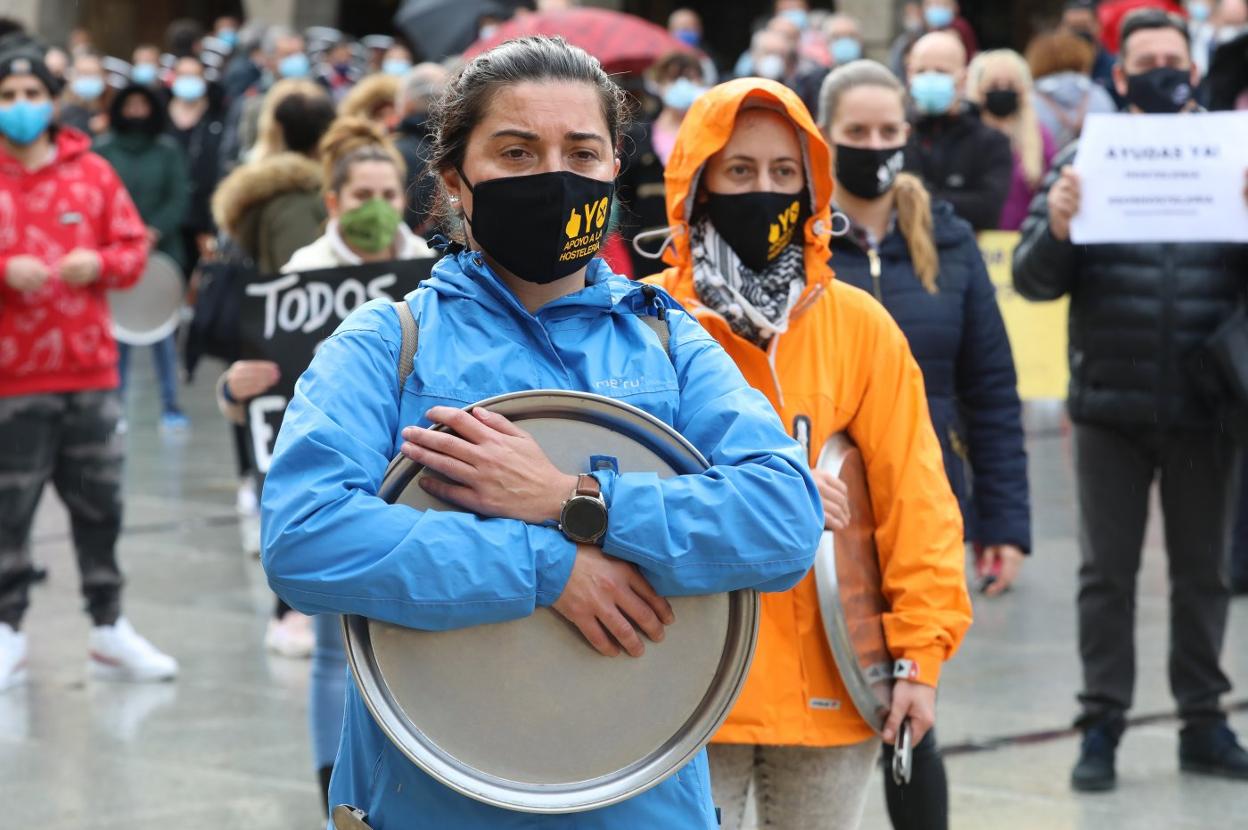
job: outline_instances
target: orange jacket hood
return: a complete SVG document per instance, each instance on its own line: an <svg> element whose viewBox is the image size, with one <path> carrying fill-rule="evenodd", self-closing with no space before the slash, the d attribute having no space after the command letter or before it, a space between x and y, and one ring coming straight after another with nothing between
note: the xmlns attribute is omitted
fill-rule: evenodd
<svg viewBox="0 0 1248 830"><path fill-rule="evenodd" d="M755 107L769 108L787 116L796 128L803 152L806 180L812 200L811 215L805 226L805 261L809 290L828 281L833 275L829 265L831 233L830 203L834 192L829 147L798 95L777 82L758 78L742 78L716 86L697 99L684 119L665 172L667 213L672 235L672 243L664 254L665 261L676 267L676 279L665 282L668 290L682 299L693 296L689 219L706 162L729 142L739 111Z"/></svg>

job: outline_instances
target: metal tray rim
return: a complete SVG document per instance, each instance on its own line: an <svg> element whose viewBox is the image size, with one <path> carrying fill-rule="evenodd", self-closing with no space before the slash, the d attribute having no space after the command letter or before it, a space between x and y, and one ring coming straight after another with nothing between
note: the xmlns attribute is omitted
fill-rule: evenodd
<svg viewBox="0 0 1248 830"><path fill-rule="evenodd" d="M424 736L397 706L373 657L368 618L345 614L342 622L347 658L362 699L379 728L402 754L440 783L468 797L504 809L537 814L561 814L601 808L632 798L661 783L686 765L701 751L726 719L743 688L753 660L760 619L758 592L746 589L729 593L730 620L728 641L714 682L700 706L689 716L687 734L675 736L659 749L618 773L564 785L529 785L508 781L447 760L449 756ZM663 421L627 403L590 393L562 390L531 390L496 396L472 405L492 407L524 399L585 400L607 405L659 430L670 442L666 454L678 472L694 472L710 466L697 448ZM400 456L387 470L377 493L388 501L402 491L419 470L418 464ZM682 461L676 457L682 449L689 456Z"/></svg>
<svg viewBox="0 0 1248 830"><path fill-rule="evenodd" d="M832 531L824 530L814 564L818 602L826 639L845 686L855 708L867 724L878 733L882 733L889 711L881 705L852 648L843 606L841 602L835 564L835 537ZM817 463L816 468L838 476L845 457L853 444L839 432L825 444Z"/></svg>

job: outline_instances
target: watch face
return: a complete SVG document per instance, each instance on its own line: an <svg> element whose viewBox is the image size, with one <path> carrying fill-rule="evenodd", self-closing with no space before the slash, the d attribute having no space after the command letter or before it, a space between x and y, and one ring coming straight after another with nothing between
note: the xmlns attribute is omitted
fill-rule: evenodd
<svg viewBox="0 0 1248 830"><path fill-rule="evenodd" d="M605 508L599 500L589 497L582 496L571 499L565 506L561 522L568 535L578 539L589 540L596 539L605 531L607 518Z"/></svg>

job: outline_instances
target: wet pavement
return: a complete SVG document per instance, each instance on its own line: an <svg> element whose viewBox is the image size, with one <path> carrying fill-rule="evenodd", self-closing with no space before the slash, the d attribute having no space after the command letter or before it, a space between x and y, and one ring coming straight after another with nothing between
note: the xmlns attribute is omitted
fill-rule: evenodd
<svg viewBox="0 0 1248 830"><path fill-rule="evenodd" d="M87 621L81 610L65 512L52 492L46 493L37 524L33 555L51 571L48 583L35 587L25 627L30 639L30 682L0 697L0 827L37 827L41 830L203 830L226 827L254 830L309 830L322 826L306 728L307 662L271 657L262 646L263 632L272 604L258 561L241 553L233 504L237 485L229 434L211 399L215 365L202 366L197 384L184 390L183 403L194 426L186 435L160 435L150 358L140 350L135 356L135 393L129 411L126 523L120 554L128 579L124 610L138 629L181 661L181 678L174 684L139 686L87 682L84 673ZM1248 784L1178 774L1176 725L1166 680L1167 614L1165 567L1158 521L1149 530L1138 610L1137 716L1159 716L1128 732L1119 755L1119 789L1105 795L1075 796L1066 785L1078 738L1067 732L1080 679L1075 638L1074 588L1077 556L1069 440L1053 434L1029 440L1037 549L1017 589L999 600L976 599L976 623L962 650L944 673L938 721L948 754L952 828L1027 830L1248 827ZM1234 602L1226 647L1226 669L1238 687L1228 703L1248 703L1248 598ZM863 827L887 828L880 788L875 787ZM1248 735L1248 708L1236 708L1231 723Z"/></svg>

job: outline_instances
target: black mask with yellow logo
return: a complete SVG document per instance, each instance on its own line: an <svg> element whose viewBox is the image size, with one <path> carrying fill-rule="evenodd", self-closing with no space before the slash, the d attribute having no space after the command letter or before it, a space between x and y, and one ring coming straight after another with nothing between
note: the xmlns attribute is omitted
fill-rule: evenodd
<svg viewBox="0 0 1248 830"><path fill-rule="evenodd" d="M800 192L793 194L770 192L752 192L740 194L726 194L708 193L706 203L707 215L718 234L725 240L747 268L760 273L793 242L804 244L804 225L810 214L810 196L804 187Z"/></svg>
<svg viewBox="0 0 1248 830"><path fill-rule="evenodd" d="M614 186L613 182L597 180L566 171L493 179L473 184L459 171L473 196L473 216L465 217L471 227L475 243L503 268L527 282L546 284L570 275L587 264L605 243Z"/></svg>

